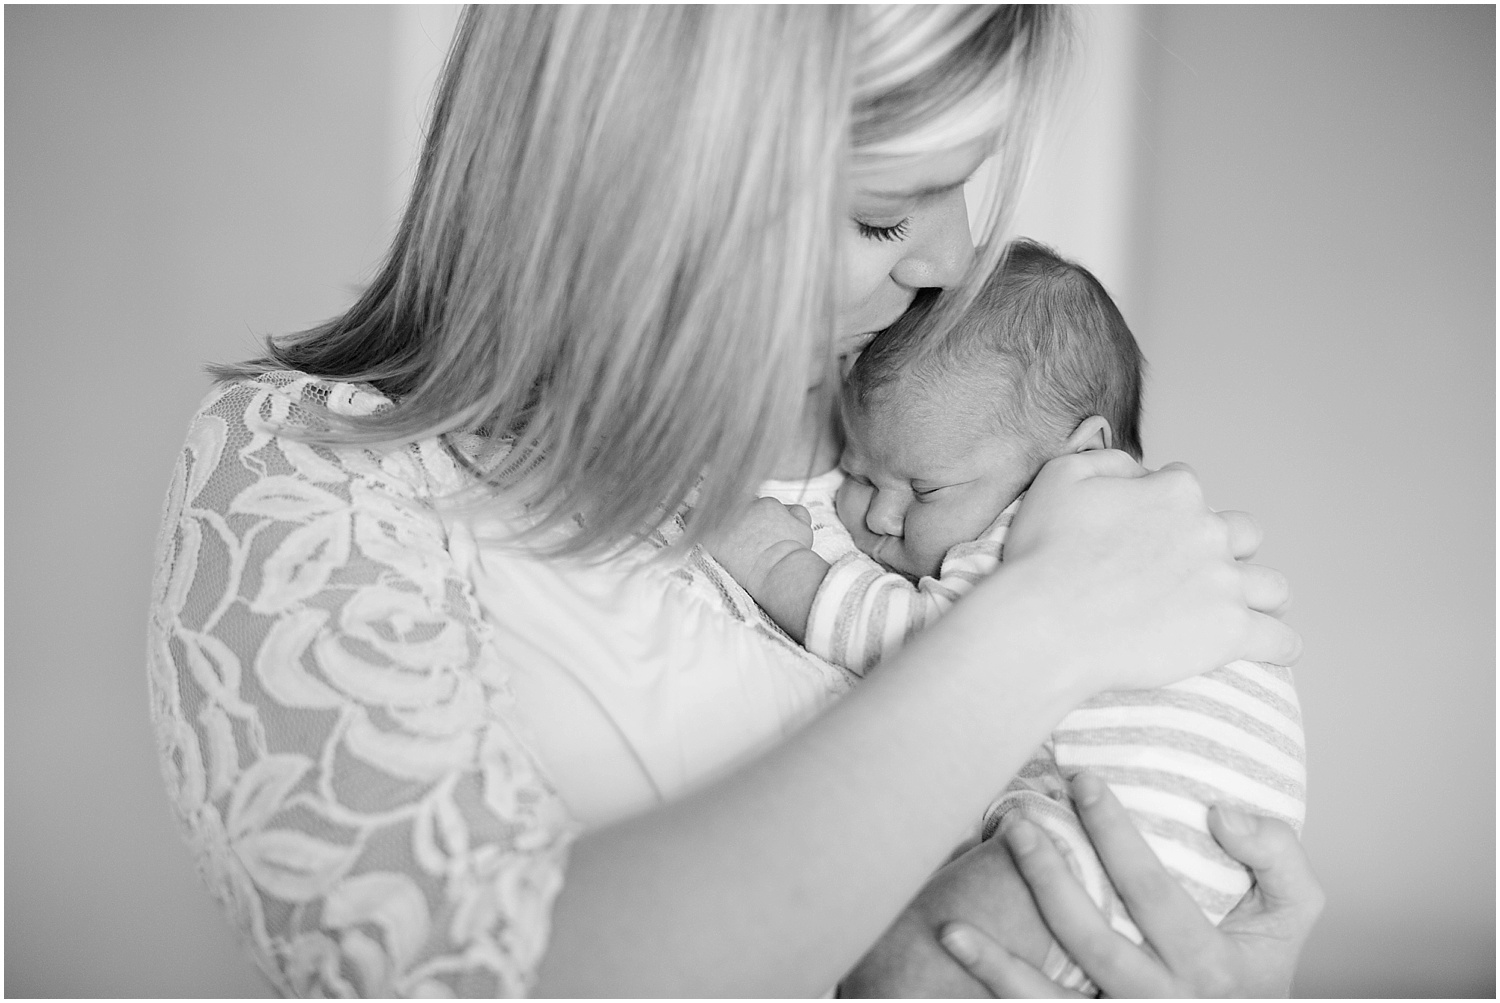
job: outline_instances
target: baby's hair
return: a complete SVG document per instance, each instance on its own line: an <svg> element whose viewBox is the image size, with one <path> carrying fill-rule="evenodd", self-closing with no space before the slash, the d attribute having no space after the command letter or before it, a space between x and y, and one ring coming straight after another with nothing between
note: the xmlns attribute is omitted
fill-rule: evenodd
<svg viewBox="0 0 1500 1003"><path fill-rule="evenodd" d="M1143 453L1140 432L1144 359L1124 319L1101 283L1086 269L1037 242L1022 237L1009 244L1004 260L945 338L932 339L928 319L939 296L924 291L905 315L875 338L858 359L845 387L846 397L863 409L883 396L882 391L901 379L926 387L983 380L999 427L1035 437L1037 448L1066 438L1085 418L1098 414L1110 421L1114 446L1141 460ZM1007 384L996 393L997 378Z"/></svg>

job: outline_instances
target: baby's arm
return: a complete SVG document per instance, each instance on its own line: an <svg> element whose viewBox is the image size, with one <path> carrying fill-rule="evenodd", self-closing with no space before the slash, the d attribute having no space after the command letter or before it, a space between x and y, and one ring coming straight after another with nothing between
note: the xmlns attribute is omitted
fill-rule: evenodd
<svg viewBox="0 0 1500 1003"><path fill-rule="evenodd" d="M802 644L814 598L831 567L811 549L813 537L808 511L801 506L787 507L772 497L757 498L743 516L706 543L707 550L790 636Z"/></svg>
<svg viewBox="0 0 1500 1003"><path fill-rule="evenodd" d="M914 900L841 983L840 996L876 998L988 998L989 992L952 959L936 938L940 928L957 919L975 926L1016 955L1039 969L1053 942L1029 892L1002 840L991 840L972 848L938 871Z"/></svg>
<svg viewBox="0 0 1500 1003"><path fill-rule="evenodd" d="M854 550L831 564L810 549L814 543L809 513L800 505L787 506L772 497L758 498L741 517L705 544L707 550L788 634L815 654L862 674L906 643L914 634L948 610L954 602L997 567L1013 505L979 539L954 546L945 557L938 578L927 577L915 584L898 574L887 572L869 556Z"/></svg>
<svg viewBox="0 0 1500 1003"><path fill-rule="evenodd" d="M887 572L869 556L856 551L838 560L824 578L808 613L804 645L813 653L863 675L906 643L919 631L939 617L997 567L1010 514L1009 509L979 539L954 546L945 557L937 578L925 577L915 584L898 574Z"/></svg>

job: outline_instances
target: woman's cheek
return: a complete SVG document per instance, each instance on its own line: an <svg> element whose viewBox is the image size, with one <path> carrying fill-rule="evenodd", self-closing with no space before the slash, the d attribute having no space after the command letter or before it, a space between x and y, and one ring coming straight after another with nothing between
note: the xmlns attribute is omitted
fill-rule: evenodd
<svg viewBox="0 0 1500 1003"><path fill-rule="evenodd" d="M884 283L898 259L888 247L860 236L855 232L846 236L842 250L842 267L838 289L838 336L841 341L874 331L882 318L875 316L881 312L877 300ZM844 354L846 347L841 342L837 354Z"/></svg>

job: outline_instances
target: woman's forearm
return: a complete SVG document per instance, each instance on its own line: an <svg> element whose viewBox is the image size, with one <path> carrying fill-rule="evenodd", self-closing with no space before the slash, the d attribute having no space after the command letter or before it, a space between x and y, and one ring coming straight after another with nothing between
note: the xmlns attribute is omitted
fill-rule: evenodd
<svg viewBox="0 0 1500 1003"><path fill-rule="evenodd" d="M997 636L993 613L998 606L957 608L940 630L930 631L828 713L768 755L708 789L645 815L583 837L573 851L536 992L557 995L753 996L806 995L824 991L857 961L945 858L984 806L1076 699L1024 642L998 650L984 641Z"/></svg>
<svg viewBox="0 0 1500 1003"><path fill-rule="evenodd" d="M1153 688L1240 658L1289 663L1301 644L1296 634L1265 613L1285 603L1285 582L1273 574L1235 560L1253 550L1253 526L1210 512L1191 473L1178 468L1148 474L1123 453L1099 450L1058 458L1042 469L1008 538L1006 565L847 698L782 746L697 795L580 840L555 910L551 947L541 966L537 991L569 995L805 995L827 989L868 948L1062 715L1085 698L1108 688Z"/></svg>

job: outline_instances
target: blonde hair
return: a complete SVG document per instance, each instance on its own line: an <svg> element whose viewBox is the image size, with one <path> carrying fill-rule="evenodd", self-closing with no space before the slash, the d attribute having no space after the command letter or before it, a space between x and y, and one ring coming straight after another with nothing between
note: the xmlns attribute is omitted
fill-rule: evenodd
<svg viewBox="0 0 1500 1003"><path fill-rule="evenodd" d="M550 552L598 556L647 533L698 487L686 545L733 512L795 426L815 366L810 339L832 340L838 228L851 160L930 153L960 133L1010 128L1025 135L1058 15L1036 8L725 6L470 6L463 16L439 87L413 191L391 251L375 281L348 313L310 331L270 341L266 358L214 371L223 379L284 367L342 380L369 381L396 399L395 407L308 436L330 442L392 444L483 429L514 440L515 452L481 477L529 506L539 521L517 537Z"/></svg>

